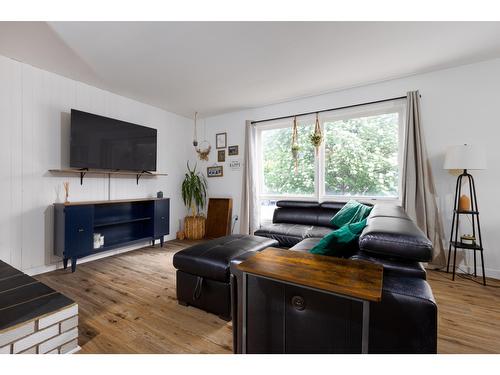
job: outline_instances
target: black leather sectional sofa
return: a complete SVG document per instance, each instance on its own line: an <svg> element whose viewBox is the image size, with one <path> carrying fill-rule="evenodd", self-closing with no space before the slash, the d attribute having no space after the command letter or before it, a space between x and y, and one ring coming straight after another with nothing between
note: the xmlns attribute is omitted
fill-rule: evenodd
<svg viewBox="0 0 500 375"><path fill-rule="evenodd" d="M384 269L382 301L371 306L370 327L370 353L437 353L437 307L430 287L426 280L426 273L421 263L431 261L433 248L431 243L399 205L375 204L368 218L367 225L360 236L356 252L350 259L374 262L382 265ZM273 223L256 231L256 235L276 240L284 247L291 246L289 251L308 251L322 239L318 234L327 233L333 230L328 221L343 205L338 203L327 203L280 201L274 214ZM313 346L298 346L296 350L300 352L308 352L308 348L313 352L328 351L329 334L323 335L321 328L322 322L314 319L318 312L307 308L300 312L303 321L307 321L309 326L304 328L301 333L302 340L307 343L313 343ZM248 252L231 259L231 271L234 290L233 295L233 327L235 352L241 352L241 273L237 268L238 264L253 254ZM356 319L359 314L353 308L352 319Z"/></svg>
<svg viewBox="0 0 500 375"><path fill-rule="evenodd" d="M437 353L437 307L430 287L426 280L426 273L421 263L431 261L433 249L431 243L399 206L383 204L375 204L372 210L351 259L374 262L384 266L382 302L370 305L370 330L369 353ZM198 244L175 254L173 263L177 271L177 298L181 304L194 306L216 314L225 319L233 319L234 352L241 353L242 307L241 273L236 266L259 251L271 246L287 248L291 251L309 251L325 235L333 230L330 220L344 204L328 202L323 203L309 202L279 201L274 214L273 223L256 230L255 236L233 235ZM274 346L273 341L264 339L258 344L255 352L266 353L280 352L295 353L357 353L360 346L356 338L360 337L360 306L341 302L336 298L327 303L315 301L315 295L309 294L306 298L306 308L300 311L289 308L289 321L295 322L288 337L298 337L283 350ZM264 322L263 337L278 337L282 326L271 320ZM325 318L330 319L331 314L335 315L336 326L342 330L325 329ZM338 334L350 340L347 346L339 345ZM273 308L269 311L266 316L272 317ZM287 304L291 301L281 301L277 304ZM345 311L336 317L339 310Z"/></svg>

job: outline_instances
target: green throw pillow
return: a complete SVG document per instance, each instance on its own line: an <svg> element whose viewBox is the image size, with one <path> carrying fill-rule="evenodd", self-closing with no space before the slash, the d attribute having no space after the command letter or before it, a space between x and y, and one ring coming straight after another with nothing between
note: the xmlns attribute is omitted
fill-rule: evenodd
<svg viewBox="0 0 500 375"><path fill-rule="evenodd" d="M341 256L345 255L352 250L353 244L363 229L366 225L366 218L358 222L345 225L338 229L333 231L322 238L316 246L309 251L313 254L328 255Z"/></svg>
<svg viewBox="0 0 500 375"><path fill-rule="evenodd" d="M347 224L359 222L367 217L371 211L373 207L362 204L354 200L351 200L345 204L330 221L330 223L338 228L340 228Z"/></svg>

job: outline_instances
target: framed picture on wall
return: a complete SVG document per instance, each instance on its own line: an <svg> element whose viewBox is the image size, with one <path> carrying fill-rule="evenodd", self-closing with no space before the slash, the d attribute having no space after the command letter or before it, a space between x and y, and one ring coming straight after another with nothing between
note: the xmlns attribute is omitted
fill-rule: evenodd
<svg viewBox="0 0 500 375"><path fill-rule="evenodd" d="M223 175L223 166L210 166L212 167L207 167L207 177L222 177Z"/></svg>
<svg viewBox="0 0 500 375"><path fill-rule="evenodd" d="M233 145L235 146L229 146L228 149L228 156L237 156L239 153L239 146L237 145Z"/></svg>
<svg viewBox="0 0 500 375"><path fill-rule="evenodd" d="M218 162L225 162L225 151L224 149L222 150L218 150Z"/></svg>
<svg viewBox="0 0 500 375"><path fill-rule="evenodd" d="M227 147L227 133L219 133L217 134L216 135L216 148L218 149L222 149Z"/></svg>

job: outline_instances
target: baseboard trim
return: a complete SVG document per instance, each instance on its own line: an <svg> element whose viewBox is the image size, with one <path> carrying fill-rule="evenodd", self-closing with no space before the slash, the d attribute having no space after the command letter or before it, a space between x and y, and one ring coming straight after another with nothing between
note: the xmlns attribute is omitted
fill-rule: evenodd
<svg viewBox="0 0 500 375"><path fill-rule="evenodd" d="M141 243L135 245L122 248L116 249L111 250L97 254L79 259L78 260L78 264L82 264L93 261L103 258L124 253L140 249L151 245L149 241ZM64 268L62 260L61 260L56 263L48 265L41 266L28 269L22 271L28 275L33 276L53 271ZM169 241L175 239L175 235L170 235L165 237L165 241Z"/></svg>

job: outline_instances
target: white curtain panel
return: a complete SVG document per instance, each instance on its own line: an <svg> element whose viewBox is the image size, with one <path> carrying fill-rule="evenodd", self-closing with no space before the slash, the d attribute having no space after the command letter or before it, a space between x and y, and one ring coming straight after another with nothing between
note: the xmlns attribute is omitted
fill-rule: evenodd
<svg viewBox="0 0 500 375"><path fill-rule="evenodd" d="M250 121L246 121L245 155L244 156L243 183L240 222L240 234L253 234L258 227L259 223L259 213L257 195L257 182L258 174L257 170L256 139L257 135L256 126Z"/></svg>
<svg viewBox="0 0 500 375"><path fill-rule="evenodd" d="M407 104L405 141L402 176L402 203L403 207L411 218L416 222L418 226L432 242L434 247L434 252L432 264L441 267L445 265L445 254L443 246L443 227L437 204L435 186L430 165L427 154L421 121L420 96L418 91L412 91L407 93Z"/></svg>

